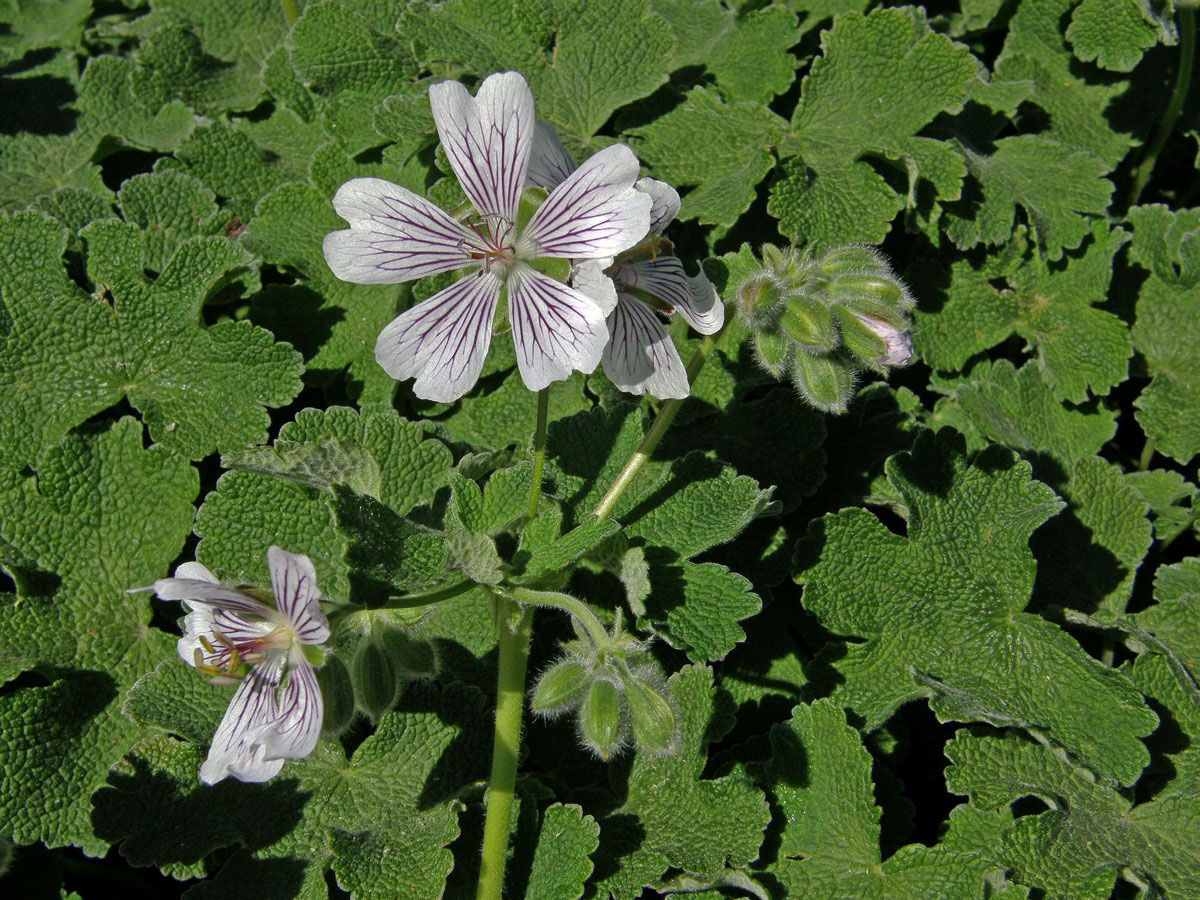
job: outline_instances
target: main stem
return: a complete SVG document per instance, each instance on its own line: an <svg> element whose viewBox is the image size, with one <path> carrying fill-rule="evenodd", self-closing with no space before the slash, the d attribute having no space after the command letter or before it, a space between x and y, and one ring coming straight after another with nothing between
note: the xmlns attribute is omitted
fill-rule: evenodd
<svg viewBox="0 0 1200 900"><path fill-rule="evenodd" d="M1151 142L1147 145L1140 163L1135 171L1129 197L1130 206L1137 203L1146 184L1150 178L1158 158L1168 138L1174 130L1186 99L1191 80L1195 51L1195 5L1179 3L1176 8L1177 17L1180 29L1179 60L1175 85L1167 107L1160 120L1158 128Z"/></svg>
<svg viewBox="0 0 1200 900"><path fill-rule="evenodd" d="M508 597L496 592L494 596L499 634L497 699L491 772L485 802L484 834L476 896L477 900L501 900L503 889L522 726L525 687L533 614ZM533 442L533 472L527 508L526 528L536 519L544 463L548 412L548 388L538 393L537 417Z"/></svg>
<svg viewBox="0 0 1200 900"><path fill-rule="evenodd" d="M650 457L675 417L682 403L683 399L672 399L665 402L644 438L592 512L600 520L606 519L615 507L621 495L635 479ZM704 337L687 366L688 382L692 384L714 348L721 332Z"/></svg>

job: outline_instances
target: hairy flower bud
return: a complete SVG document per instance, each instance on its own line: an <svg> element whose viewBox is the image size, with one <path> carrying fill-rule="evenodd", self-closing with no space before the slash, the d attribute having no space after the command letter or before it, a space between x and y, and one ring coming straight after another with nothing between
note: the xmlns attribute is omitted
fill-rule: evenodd
<svg viewBox="0 0 1200 900"><path fill-rule="evenodd" d="M383 642L369 635L360 644L352 668L352 677L355 696L359 707L376 722L393 704L399 695L399 683L396 665Z"/></svg>
<svg viewBox="0 0 1200 900"><path fill-rule="evenodd" d="M585 746L602 759L606 760L625 744L627 728L620 695L615 684L608 679L599 679L592 682L581 708L578 721L580 739Z"/></svg>
<svg viewBox="0 0 1200 900"><path fill-rule="evenodd" d="M737 286L734 292L735 308L740 319L753 331L771 327L777 319L783 299L778 280L769 274L763 273L750 277Z"/></svg>
<svg viewBox="0 0 1200 900"><path fill-rule="evenodd" d="M754 336L754 346L755 358L764 369L777 379L782 377L790 359L792 348L791 342L784 337L772 331L759 331Z"/></svg>
<svg viewBox="0 0 1200 900"><path fill-rule="evenodd" d="M808 353L824 353L833 349L839 344L839 336L828 308L818 300L802 295L788 298L779 322L780 331L799 345L798 349Z"/></svg>
<svg viewBox="0 0 1200 900"><path fill-rule="evenodd" d="M348 727L354 716L356 710L353 684L349 670L339 656L331 654L326 657L324 664L314 671L321 693L324 706L321 735L328 738L336 738Z"/></svg>
<svg viewBox="0 0 1200 900"><path fill-rule="evenodd" d="M401 677L412 680L426 679L436 677L438 668L438 662L435 647L428 641L413 637L395 628L388 628L383 632L382 642L394 662Z"/></svg>
<svg viewBox="0 0 1200 900"><path fill-rule="evenodd" d="M554 664L543 673L533 691L531 709L536 713L550 717L555 717L576 708L583 700L591 679L591 670L578 659L567 657Z"/></svg>
<svg viewBox="0 0 1200 900"><path fill-rule="evenodd" d="M911 337L906 328L899 328L885 320L855 312L839 317L844 343L848 351L873 368L898 367L906 365L912 357Z"/></svg>
<svg viewBox="0 0 1200 900"><path fill-rule="evenodd" d="M853 366L839 355L814 355L799 353L792 360L791 372L793 384L804 399L818 409L826 412L843 413L855 390L855 374Z"/></svg>
<svg viewBox="0 0 1200 900"><path fill-rule="evenodd" d="M823 278L831 280L850 275L880 273L890 273L891 269L883 255L872 247L861 245L848 245L828 251L818 262L818 270Z"/></svg>
<svg viewBox="0 0 1200 900"><path fill-rule="evenodd" d="M675 753L677 745L677 718L657 672L651 669L643 669L624 680L626 706L628 711L634 739L640 748L653 754L660 755Z"/></svg>

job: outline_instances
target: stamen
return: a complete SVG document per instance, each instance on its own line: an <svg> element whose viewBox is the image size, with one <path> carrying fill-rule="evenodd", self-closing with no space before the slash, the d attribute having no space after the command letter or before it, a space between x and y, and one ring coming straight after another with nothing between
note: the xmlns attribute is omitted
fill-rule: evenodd
<svg viewBox="0 0 1200 900"><path fill-rule="evenodd" d="M212 654L216 652L211 642L204 636L200 635L198 639L200 643L207 653Z"/></svg>
<svg viewBox="0 0 1200 900"><path fill-rule="evenodd" d="M216 686L231 686L239 684L242 679L240 676L226 674L222 674L212 678L210 683Z"/></svg>
<svg viewBox="0 0 1200 900"><path fill-rule="evenodd" d="M230 652L226 668L228 672L232 674L240 668L242 659L237 649L233 648Z"/></svg>

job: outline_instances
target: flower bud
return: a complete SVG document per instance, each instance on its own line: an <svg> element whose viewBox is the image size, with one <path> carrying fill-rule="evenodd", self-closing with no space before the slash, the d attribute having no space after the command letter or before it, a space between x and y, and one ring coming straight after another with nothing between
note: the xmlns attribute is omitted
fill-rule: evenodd
<svg viewBox="0 0 1200 900"><path fill-rule="evenodd" d="M877 273L882 274L890 274L891 270L885 258L872 247L860 245L848 245L830 251L823 256L818 265L818 270L824 278L832 280L848 275Z"/></svg>
<svg viewBox="0 0 1200 900"><path fill-rule="evenodd" d="M856 313L845 313L838 318L842 331L843 342L848 351L872 367L897 367L907 365L912 355L912 342L908 331L881 319Z"/></svg>
<svg viewBox="0 0 1200 900"><path fill-rule="evenodd" d="M781 335L773 331L757 331L754 336L754 350L756 359L762 367L777 379L781 378L790 358L791 352L791 342Z"/></svg>
<svg viewBox="0 0 1200 900"><path fill-rule="evenodd" d="M640 748L657 755L675 753L677 737L677 721L673 707L662 689L650 680L661 682L660 678L649 679L635 676L625 680L625 697L634 739Z"/></svg>
<svg viewBox="0 0 1200 900"><path fill-rule="evenodd" d="M390 708L398 697L399 689L396 665L383 642L369 635L361 642L352 667L352 677L355 696L359 707L375 722Z"/></svg>
<svg viewBox="0 0 1200 900"><path fill-rule="evenodd" d="M789 297L779 320L779 328L788 337L804 346L800 348L806 352L828 352L838 345L838 335L828 308L819 301L802 295Z"/></svg>
<svg viewBox="0 0 1200 900"><path fill-rule="evenodd" d="M743 322L752 330L760 330L772 327L778 316L782 301L782 296L777 279L765 272L750 277L741 283L734 292L736 311Z"/></svg>
<svg viewBox="0 0 1200 900"><path fill-rule="evenodd" d="M436 650L429 641L413 637L397 629L389 628L382 634L382 642L396 666L399 674L403 679L418 680L436 677L438 666Z"/></svg>
<svg viewBox="0 0 1200 900"><path fill-rule="evenodd" d="M583 699L591 679L591 670L577 659L567 657L548 668L541 676L533 692L531 708L534 712L550 717L557 716L578 706Z"/></svg>
<svg viewBox="0 0 1200 900"><path fill-rule="evenodd" d="M580 738L584 745L602 759L606 760L624 744L626 727L622 713L620 696L616 686L612 681L602 678L592 682L580 710L578 723Z"/></svg>
<svg viewBox="0 0 1200 900"><path fill-rule="evenodd" d="M314 670L321 693L324 711L322 721L321 735L328 738L336 738L348 727L354 716L356 708L355 704L354 689L349 670L339 656L330 653L321 667Z"/></svg>
<svg viewBox="0 0 1200 900"><path fill-rule="evenodd" d="M903 324L904 314L911 310L914 303L902 282L890 275L852 275L837 279L830 284L828 291L831 302L844 306L852 310L887 319L898 325Z"/></svg>
<svg viewBox="0 0 1200 900"><path fill-rule="evenodd" d="M803 398L819 410L840 414L845 412L847 404L855 392L855 374L852 366L839 355L828 355L816 356L804 353L796 353L792 361L792 382Z"/></svg>

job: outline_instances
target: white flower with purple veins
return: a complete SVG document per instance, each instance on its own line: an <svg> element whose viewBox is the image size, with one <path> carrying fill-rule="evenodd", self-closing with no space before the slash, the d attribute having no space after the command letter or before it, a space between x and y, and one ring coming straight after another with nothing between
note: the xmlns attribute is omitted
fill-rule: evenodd
<svg viewBox="0 0 1200 900"><path fill-rule="evenodd" d="M598 152L553 189L528 221L519 225L517 217L528 174L535 127L532 93L520 73L508 72L487 77L474 98L456 81L443 82L430 87L430 104L443 148L475 213L460 220L404 188L381 179L359 177L340 186L333 207L351 226L324 238L324 253L331 270L342 280L366 284L402 282L459 269L467 273L455 283L400 315L381 332L376 345L376 361L397 380L415 378L414 393L425 399L448 402L459 398L476 383L491 339L494 313L505 291L518 365L526 386L537 391L577 369L589 373L597 366L608 338L604 309L583 293L539 271L539 260L609 258L636 245L648 231L651 199L633 187L640 164L627 146L618 143Z"/></svg>
<svg viewBox="0 0 1200 900"><path fill-rule="evenodd" d="M157 580L152 588L160 599L182 601L190 610L184 620L185 632L176 645L180 656L199 671L212 676L214 683L239 685L211 742L210 752L200 771L200 781L212 785L231 775L244 782L264 782L279 772L285 759L305 758L315 748L322 722L324 702L311 664L323 657L319 646L330 637L329 625L319 609L315 570L307 556L292 554L272 545L267 554L275 602L273 607L240 590L220 583L205 567L195 561L178 566L174 577Z"/></svg>
<svg viewBox="0 0 1200 900"><path fill-rule="evenodd" d="M679 211L679 195L671 185L645 177L633 186L651 199L649 238L609 260L576 262L574 286L611 309L608 318L609 341L604 350L604 373L613 384L630 394L650 394L663 400L686 397L690 390L685 366L657 313L678 314L700 334L715 334L725 323L725 307L703 271L689 276L673 253L671 242L660 236ZM529 182L551 191L575 172L575 164L548 122L537 122L537 135L529 168Z"/></svg>

